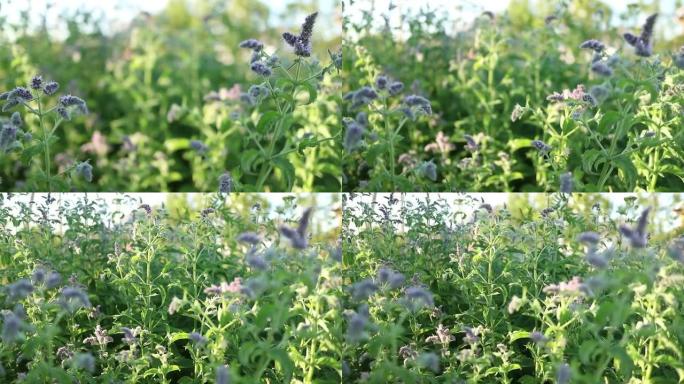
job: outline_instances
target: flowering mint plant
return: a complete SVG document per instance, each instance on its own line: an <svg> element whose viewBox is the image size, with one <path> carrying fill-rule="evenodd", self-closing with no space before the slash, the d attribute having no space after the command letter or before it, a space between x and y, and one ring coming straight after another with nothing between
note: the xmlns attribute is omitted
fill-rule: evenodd
<svg viewBox="0 0 684 384"><path fill-rule="evenodd" d="M345 132L342 144L345 151L343 163L352 164L361 161L366 164L375 164L364 171L372 178L362 183L371 190L388 190L403 189L414 183L427 186L426 182L437 181L437 167L433 160L420 161L406 154L399 155L397 148L404 137L401 134L404 127L419 120L423 116L429 116L433 113L430 101L424 97L416 94L403 95L405 86L403 82L382 74L374 77L373 85L367 85L347 93L343 98L348 104L349 112L357 114L353 117L344 117Z"/></svg>
<svg viewBox="0 0 684 384"><path fill-rule="evenodd" d="M29 114L35 116L38 121L38 130L36 138L25 125L24 120L19 111L15 111L9 120L2 122L2 127L0 131L0 155L6 156L13 152L20 152L22 161L30 166L34 158L39 167L37 176L27 181L29 189L42 191L69 190L72 184L82 182L91 182L93 178L92 167L87 161L73 164L57 174L52 174L52 163L53 159L50 152L50 147L57 139L57 130L63 121L69 121L74 116L79 114L84 115L89 112L85 101L77 96L69 95L60 96L55 103L53 99L60 86L56 81L46 81L39 75L33 77L27 87L20 86L0 94L0 99L3 103L1 112L7 112L22 108Z"/></svg>
<svg viewBox="0 0 684 384"><path fill-rule="evenodd" d="M313 13L306 17L298 33L286 32L282 34L285 50L291 53L271 52L263 42L256 39L250 39L240 42L239 47L251 52L249 67L256 81L244 90L237 86L230 117L241 132L244 143L240 156L239 167L228 170L233 177L235 190L252 191L277 190L290 191L302 175L296 175L296 168L293 162L300 162L298 158L307 156L306 149L317 149L322 143L333 141L333 137L318 137L306 132L299 137L294 133L299 129L314 131L300 116L301 109L317 101L321 85L326 75L339 66L338 54L330 53L330 63L322 66L318 59L312 57L313 33L318 13ZM204 156L213 146L197 140L191 147L200 156ZM221 98L218 94L206 100L213 102Z"/></svg>
<svg viewBox="0 0 684 384"><path fill-rule="evenodd" d="M362 191L559 191L563 175L569 174L576 191L675 191L682 188L683 152L682 115L682 52L667 15L650 14L649 6L634 6L620 15L625 22L635 20L635 25L614 24L616 14L596 10L591 4L559 2L544 15L531 7L521 6L516 14L495 14L487 11L454 29L446 12L431 10L403 10L398 7L379 8L363 2L346 2L352 13L366 16L346 19L345 66L350 91L359 91L345 106L346 138L339 146L346 146L343 164L346 189ZM382 101L373 95L384 82L377 74L388 74L407 83L405 94L417 94L429 100L435 115L403 127L400 140L389 145L381 128L385 124L376 112ZM394 150L396 174L403 176L393 182L386 180L392 172L388 156ZM374 99L369 110L361 106L369 96ZM391 124L396 130L401 122L397 116ZM365 111L367 119L356 114Z"/></svg>
<svg viewBox="0 0 684 384"><path fill-rule="evenodd" d="M302 211L297 204L308 204L309 199L279 202L273 211L259 207L264 197L242 194L240 204L228 203L217 193L201 199L203 208L185 210L181 217L173 217L162 207L145 204L125 196L117 197L117 202L70 197L30 202L29 195L0 196L0 383L44 383L46 376L57 383L94 382L176 383L180 382L217 383L258 383L266 379L272 383L340 383L340 355L343 330L339 302L341 294L339 228L320 221L314 207ZM333 206L321 206L327 217ZM69 225L66 233L58 228Z"/></svg>
<svg viewBox="0 0 684 384"><path fill-rule="evenodd" d="M506 204L489 204L472 195L383 195L362 193L345 195L343 225L344 278L350 282L345 291L345 340L342 367L345 383L521 383L677 382L684 379L684 365L679 357L682 352L682 307L684 272L684 247L680 228L671 230L669 198L663 200L656 194L625 198L624 203L607 194L548 194L537 200L511 195Z"/></svg>

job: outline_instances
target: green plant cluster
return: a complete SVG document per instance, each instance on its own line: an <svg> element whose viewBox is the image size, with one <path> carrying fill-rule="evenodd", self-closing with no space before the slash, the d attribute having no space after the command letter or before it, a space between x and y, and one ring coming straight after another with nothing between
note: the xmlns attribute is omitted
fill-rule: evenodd
<svg viewBox="0 0 684 384"><path fill-rule="evenodd" d="M316 4L292 3L283 15L274 15L264 2L241 0L229 2L210 0L200 2L202 6L183 0L173 0L158 14L139 14L124 29L85 11L59 15L49 8L46 15L25 13L18 20L2 16L12 14L12 5L3 5L0 20L0 43L5 47L0 54L0 93L24 86L37 76L61 83L60 92L76 95L86 101L90 113L58 127L44 127L43 113L32 114L23 103L2 103L2 117L8 119L13 112L19 112L26 123L23 129L33 137L9 137L10 145L0 147L0 189L7 191L203 191L217 191L219 176L231 174L233 191L340 191L339 155L333 140L341 132L336 104L341 81L337 68L341 29L335 30L331 14L319 15L309 46L310 56L297 56L281 35L288 30L295 34L306 15L317 11ZM270 76L260 76L251 69L256 58L239 45L247 39L259 39L264 45L262 53L270 58ZM92 167L92 179L85 183L76 183L68 177L74 166L85 161ZM67 27L64 33L36 19L43 18Z"/></svg>
<svg viewBox="0 0 684 384"><path fill-rule="evenodd" d="M343 367L348 383L676 383L684 380L684 318L682 314L684 267L681 228L664 228L655 222L672 211L670 206L646 209L632 197L616 209L599 195L546 195L539 206L519 197L511 199L511 208L494 207L468 195L408 195L353 195L346 200L343 222L343 256L346 297L347 328ZM654 205L659 199L654 196L641 202Z"/></svg>
<svg viewBox="0 0 684 384"><path fill-rule="evenodd" d="M405 95L419 95L430 101L432 112L409 124L402 124L406 118L397 102L388 102L381 92L362 106L351 101L344 104L343 116L353 118L359 111L368 112L368 121L361 134L347 127L347 137L356 139L353 149L343 153L344 191L495 191L559 191L562 175L569 173L576 190L588 192L619 191L681 191L684 148L682 111L684 70L684 40L658 31L675 31L673 14L658 14L657 4L630 7L619 16L604 1L544 2L512 1L505 13L484 12L473 20L460 20L457 3L452 13L427 5L415 13L396 6L381 10L366 3L351 2L344 22L343 67L349 92L368 86L378 90L378 78L389 77L405 83Z"/></svg>
<svg viewBox="0 0 684 384"><path fill-rule="evenodd" d="M0 299L2 333L0 347L0 382L45 383L259 383L339 383L342 327L339 298L341 293L339 230L334 217L300 209L298 203L311 204L311 198L291 199L276 207L258 196L232 198L229 205L222 195L207 196L200 209L175 202L169 209L141 204L139 209L121 211L118 207L132 205L131 197L122 197L123 206L85 197L64 202L51 198L29 202L26 195L2 196L0 202ZM292 231L306 238L304 245L292 236ZM332 222L320 222L319 215Z"/></svg>

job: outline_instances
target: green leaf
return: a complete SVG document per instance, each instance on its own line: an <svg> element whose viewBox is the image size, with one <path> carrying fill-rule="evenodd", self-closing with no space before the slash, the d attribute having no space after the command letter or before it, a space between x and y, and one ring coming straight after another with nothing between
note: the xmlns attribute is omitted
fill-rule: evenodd
<svg viewBox="0 0 684 384"><path fill-rule="evenodd" d="M276 122L280 118L281 114L276 111L268 111L262 114L256 127L257 132L264 134L268 131L268 127Z"/></svg>
<svg viewBox="0 0 684 384"><path fill-rule="evenodd" d="M240 155L241 166L241 170L246 174L251 172L256 159L261 155L260 151L253 149L243 151Z"/></svg>
<svg viewBox="0 0 684 384"><path fill-rule="evenodd" d="M24 149L21 156L22 162L26 163L30 161L33 157L41 153L42 151L42 145L38 144L30 146Z"/></svg>
<svg viewBox="0 0 684 384"><path fill-rule="evenodd" d="M526 139L518 138L519 139L515 139L509 140L507 144L510 149L511 152L515 152L519 149L529 147L531 146L531 141L530 139Z"/></svg>
<svg viewBox="0 0 684 384"><path fill-rule="evenodd" d="M515 341L520 339L529 338L531 334L529 331L514 331L509 333L509 338L511 343Z"/></svg>
<svg viewBox="0 0 684 384"><path fill-rule="evenodd" d="M186 138L171 138L164 141L164 146L168 152L175 152L175 151L189 148L189 145L190 141Z"/></svg>
<svg viewBox="0 0 684 384"><path fill-rule="evenodd" d="M282 172L282 176L284 177L287 184L287 190L291 190L294 184L295 180L295 169L290 161L282 157L279 157L272 160L274 164L274 167Z"/></svg>
<svg viewBox="0 0 684 384"><path fill-rule="evenodd" d="M621 375L625 378L631 377L634 367L634 363L632 359L623 348L616 347L612 349L612 353L615 357L616 362L615 364L619 371Z"/></svg>
<svg viewBox="0 0 684 384"><path fill-rule="evenodd" d="M585 173L594 175L597 174L594 170L594 167L597 161L598 157L602 155L601 151L594 149L590 149L582 154L582 168Z"/></svg>
<svg viewBox="0 0 684 384"><path fill-rule="evenodd" d="M637 174L637 170L631 160L626 155L621 155L614 159L613 158L613 163L619 170L623 180L627 183L625 190L632 190L636 187Z"/></svg>
<svg viewBox="0 0 684 384"><path fill-rule="evenodd" d="M311 84L307 82L306 82L299 85L298 88L303 87L308 93L308 100L304 103L301 105L306 105L311 103L315 101L317 98L317 91L315 87Z"/></svg>

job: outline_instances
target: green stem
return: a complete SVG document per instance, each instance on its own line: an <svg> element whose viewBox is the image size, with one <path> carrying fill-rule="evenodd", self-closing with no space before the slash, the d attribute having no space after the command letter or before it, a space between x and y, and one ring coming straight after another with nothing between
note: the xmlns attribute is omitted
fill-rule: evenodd
<svg viewBox="0 0 684 384"><path fill-rule="evenodd" d="M660 157L658 149L656 148L651 156L651 166L649 167L651 171L649 187L649 191L655 191L656 185L658 178L658 170L657 172L658 167L659 157Z"/></svg>
<svg viewBox="0 0 684 384"><path fill-rule="evenodd" d="M394 140L395 136L390 124L388 117L386 114L383 114L383 118L385 126L386 133L388 138L389 146L389 160L391 179L391 191L394 191L395 162L395 155ZM385 113L388 111L388 107L387 98L383 98L384 105L384 109Z"/></svg>
<svg viewBox="0 0 684 384"><path fill-rule="evenodd" d="M39 122L43 138L44 153L45 171L47 177L48 187L48 192L52 192L51 179L51 170L49 146L49 137L45 128L44 119L42 111L42 103L39 97L37 100L38 104L38 112Z"/></svg>
<svg viewBox="0 0 684 384"><path fill-rule="evenodd" d="M301 59L296 59L296 73L294 81L295 86L293 87L292 94L293 103L282 109L276 100L281 115L276 125L275 131L270 143L266 158L267 166L262 166L256 184L256 190L261 191L263 190L263 186L266 180L274 168L272 162L274 156L276 143L280 138L283 122L287 113L293 110L296 104L294 101L294 93L299 82L301 63Z"/></svg>

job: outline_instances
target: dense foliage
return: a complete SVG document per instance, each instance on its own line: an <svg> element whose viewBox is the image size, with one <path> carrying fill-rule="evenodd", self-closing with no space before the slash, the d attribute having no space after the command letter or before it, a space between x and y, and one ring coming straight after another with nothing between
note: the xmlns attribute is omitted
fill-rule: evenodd
<svg viewBox="0 0 684 384"><path fill-rule="evenodd" d="M342 332L339 296L341 291L338 213L329 213L334 206L323 206L313 211L300 209L298 203L311 204L311 197L288 198L284 205L274 207L264 198L253 195L225 199L215 194L201 202L201 209L192 209L175 196L168 209L141 204L139 209L120 211L118 207L131 207L131 200L121 197L125 204L83 198L61 202L51 199L28 202L27 196L0 196L0 322L2 329L0 348L0 382L43 383L273 383L340 383Z"/></svg>
<svg viewBox="0 0 684 384"><path fill-rule="evenodd" d="M558 191L564 177L580 191L679 191L684 185L684 127L682 104L684 97L684 41L673 39L675 14L657 14L657 2L648 6L631 5L626 13L618 18L607 4L597 1L512 1L504 14L484 12L473 20L461 20L457 1L449 11L424 5L419 13L404 9L401 2L390 2L390 9L377 9L372 2L346 1L345 5L343 66L348 96L343 111L345 126L343 165L345 191ZM395 92L385 86L389 79L405 86Z"/></svg>
<svg viewBox="0 0 684 384"><path fill-rule="evenodd" d="M663 225L673 208L669 205L657 209L658 198L654 196L641 201L651 206L650 211L631 197L616 210L600 195L545 195L540 209L517 196L510 208L489 205L467 195L429 196L353 196L346 199L343 221L343 270L347 295L346 315L347 325L343 370L347 383L597 383L675 383L684 381L684 316L681 311L684 300L684 251L681 230Z"/></svg>
<svg viewBox="0 0 684 384"><path fill-rule="evenodd" d="M339 154L332 139L340 133L337 105L341 80L338 71L341 28L331 12L314 16L306 38L291 46L282 34L299 38L306 16L317 11L315 3L291 3L283 14L275 15L260 1L172 0L160 14L140 14L126 26L113 26L84 11L60 16L55 24L56 11L48 9L45 15L27 12L18 21L7 17L16 13L12 3L0 5L0 94L4 92L0 125L0 189L39 191L57 190L142 191L216 191L221 176L229 174L233 191L340 191ZM57 82L62 93L76 95L87 103L89 114L65 124L50 108L58 105L37 88L31 97L7 99L17 87L29 88L36 76ZM82 162L91 167L92 179L79 178L73 168ZM9 119L16 111L24 123L19 132ZM258 38L258 49L251 49L240 43Z"/></svg>

